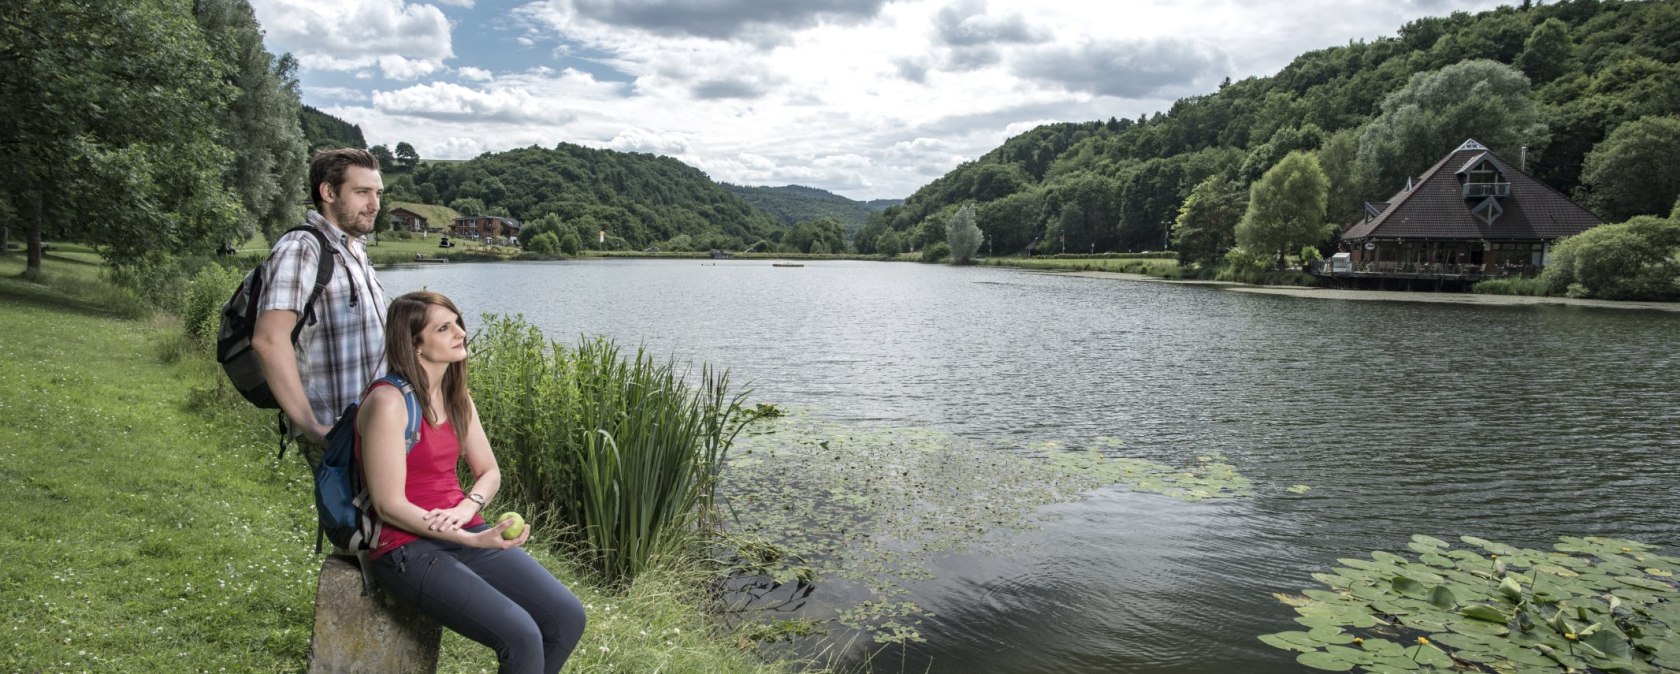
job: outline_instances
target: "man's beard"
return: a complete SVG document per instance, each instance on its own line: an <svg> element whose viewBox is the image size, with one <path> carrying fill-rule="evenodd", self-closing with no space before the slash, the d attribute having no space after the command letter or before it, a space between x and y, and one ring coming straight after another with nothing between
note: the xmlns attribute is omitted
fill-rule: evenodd
<svg viewBox="0 0 1680 674"><path fill-rule="evenodd" d="M351 236L362 236L367 234L372 230L373 224L370 220L365 226L362 222L362 217L360 213L351 209L342 207L337 203L330 206L335 223L342 231Z"/></svg>

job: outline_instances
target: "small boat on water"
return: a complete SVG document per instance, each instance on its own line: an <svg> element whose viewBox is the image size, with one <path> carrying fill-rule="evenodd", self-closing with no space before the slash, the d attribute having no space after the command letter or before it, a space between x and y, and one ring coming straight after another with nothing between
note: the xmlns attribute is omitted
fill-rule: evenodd
<svg viewBox="0 0 1680 674"><path fill-rule="evenodd" d="M791 262L776 262L771 266L776 267L801 267L805 266L801 263Z"/></svg>

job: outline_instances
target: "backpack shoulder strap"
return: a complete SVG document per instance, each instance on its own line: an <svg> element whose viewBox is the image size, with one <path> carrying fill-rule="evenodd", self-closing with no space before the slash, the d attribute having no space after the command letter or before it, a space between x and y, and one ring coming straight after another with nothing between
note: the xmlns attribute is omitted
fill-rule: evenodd
<svg viewBox="0 0 1680 674"><path fill-rule="evenodd" d="M310 294L304 305L304 309L292 331L291 340L295 346L298 342L302 329L313 315L313 307L331 280L333 269L333 260L338 253L328 242L325 235L316 227L311 225L300 225L287 231L287 233L302 231L308 232L316 239L320 251L315 281Z"/></svg>
<svg viewBox="0 0 1680 674"><path fill-rule="evenodd" d="M405 431L405 435L407 451L411 451L418 442L420 434L420 424L423 416L420 411L417 396L411 385L400 374L389 373L377 381L386 383L396 388L403 394L407 411L407 425Z"/></svg>

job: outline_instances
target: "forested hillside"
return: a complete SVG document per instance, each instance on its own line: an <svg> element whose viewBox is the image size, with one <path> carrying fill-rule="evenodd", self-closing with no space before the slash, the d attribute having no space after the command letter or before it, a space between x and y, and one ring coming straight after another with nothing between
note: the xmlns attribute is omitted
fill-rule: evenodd
<svg viewBox="0 0 1680 674"><path fill-rule="evenodd" d="M824 218L832 218L841 223L848 237L867 222L871 214L882 209L872 209L866 204L820 189L797 185L789 185L777 187L759 186L741 186L723 183L724 187L744 200L749 204L766 212L788 225Z"/></svg>
<svg viewBox="0 0 1680 674"><path fill-rule="evenodd" d="M305 104L301 108L299 117L304 136L311 151L318 149L348 147L364 148L368 147L360 127L328 114Z"/></svg>
<svg viewBox="0 0 1680 674"><path fill-rule="evenodd" d="M505 215L526 221L549 219L576 233L582 241L595 241L599 231L606 231L608 247L639 249L685 236L680 247L742 249L761 240L779 241L787 228L709 179L704 173L677 160L649 154L616 152L563 143L552 149L533 147L486 154L464 162L421 163L413 170L410 196L426 203L444 204L464 213Z"/></svg>
<svg viewBox="0 0 1680 674"><path fill-rule="evenodd" d="M1230 244L1253 183L1292 151L1309 152L1328 180L1328 221L1339 223L1358 218L1364 201L1382 201L1465 139L1475 137L1516 164L1526 151L1527 171L1613 220L1641 213L1666 213L1680 189L1680 164L1640 138L1660 137L1680 109L1680 3L1579 0L1421 19L1402 26L1397 36L1304 53L1276 75L1223 83L1215 93L1180 100L1168 111L1138 118L1048 125L1024 133L974 161L962 165L871 220L856 236L858 251L867 253L889 228L913 246L944 239L944 222L962 203L978 203L977 223L999 253L1020 251L1037 241L1042 252L1160 250L1170 233L1176 245L1193 246L1189 261L1211 261ZM1202 196L1192 220L1179 222L1186 200L1199 185Z"/></svg>

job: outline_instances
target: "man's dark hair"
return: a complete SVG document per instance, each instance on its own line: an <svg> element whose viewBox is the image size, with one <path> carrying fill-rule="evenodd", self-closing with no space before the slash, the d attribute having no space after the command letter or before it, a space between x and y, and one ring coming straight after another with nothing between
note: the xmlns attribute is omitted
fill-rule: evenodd
<svg viewBox="0 0 1680 674"><path fill-rule="evenodd" d="M347 169L353 165L377 171L381 170L378 160L366 150L355 148L339 148L319 151L312 157L309 174L309 182L311 199L317 211L323 210L323 202L319 188L323 183L328 185L336 192L344 182Z"/></svg>

